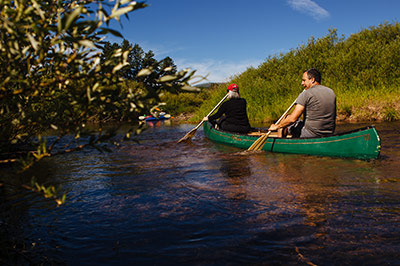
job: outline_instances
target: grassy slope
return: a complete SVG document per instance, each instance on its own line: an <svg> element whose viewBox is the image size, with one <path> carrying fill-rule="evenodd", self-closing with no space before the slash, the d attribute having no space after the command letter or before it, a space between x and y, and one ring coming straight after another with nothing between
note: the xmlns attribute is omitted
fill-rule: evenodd
<svg viewBox="0 0 400 266"><path fill-rule="evenodd" d="M270 122L276 120L296 98L302 90L301 83L301 77L304 70L313 67L319 69L322 74L322 84L332 88L336 92L338 108L338 121L391 121L400 119L400 64L400 23L386 23L375 27L371 27L347 38L337 36L336 30L329 30L328 36L318 39L310 38L307 44L303 44L288 53L270 57L257 68L250 68L230 81L238 84L241 89L241 96L247 100L249 117L252 122ZM214 107L224 95L226 90L226 85L221 85L215 89L207 92L207 96L200 108L196 108L192 121L198 121ZM204 97L195 96L199 99Z"/></svg>

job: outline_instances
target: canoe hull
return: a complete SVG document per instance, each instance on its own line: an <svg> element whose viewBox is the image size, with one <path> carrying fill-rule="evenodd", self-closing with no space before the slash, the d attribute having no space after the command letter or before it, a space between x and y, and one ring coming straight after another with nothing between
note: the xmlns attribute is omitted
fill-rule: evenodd
<svg viewBox="0 0 400 266"><path fill-rule="evenodd" d="M170 117L161 116L159 117L148 117L144 119L146 122L159 121L166 120L170 118Z"/></svg>
<svg viewBox="0 0 400 266"><path fill-rule="evenodd" d="M268 138L262 150L272 152L300 154L337 157L341 157L363 159L374 159L379 156L381 146L379 136L374 126L367 127L348 132L327 137L311 138L280 138L272 137ZM254 136L221 131L214 129L210 123L204 123L203 128L206 137L213 141L244 149L248 149L259 136Z"/></svg>

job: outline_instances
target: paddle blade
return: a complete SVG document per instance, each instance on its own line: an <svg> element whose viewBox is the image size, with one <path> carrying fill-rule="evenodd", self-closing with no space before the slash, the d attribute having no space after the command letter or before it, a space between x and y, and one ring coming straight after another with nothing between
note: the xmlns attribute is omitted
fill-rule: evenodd
<svg viewBox="0 0 400 266"><path fill-rule="evenodd" d="M195 128L190 131L183 137L177 142L179 143L185 141L191 140L194 135L196 134L197 128Z"/></svg>
<svg viewBox="0 0 400 266"><path fill-rule="evenodd" d="M263 135L256 140L248 149L248 151L258 151L262 149L265 144L270 133L269 131L268 133Z"/></svg>

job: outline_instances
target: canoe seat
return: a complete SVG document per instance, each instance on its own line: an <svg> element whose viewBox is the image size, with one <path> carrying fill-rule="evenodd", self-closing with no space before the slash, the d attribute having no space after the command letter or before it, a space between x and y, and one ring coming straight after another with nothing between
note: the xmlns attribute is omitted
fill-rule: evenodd
<svg viewBox="0 0 400 266"><path fill-rule="evenodd" d="M248 135L253 136L262 136L262 135L267 133L268 131L261 130L259 131L253 131L249 133L248 134ZM269 136L269 137L273 137L278 138L278 132L271 132ZM292 138L292 136L291 135L287 135L283 138Z"/></svg>

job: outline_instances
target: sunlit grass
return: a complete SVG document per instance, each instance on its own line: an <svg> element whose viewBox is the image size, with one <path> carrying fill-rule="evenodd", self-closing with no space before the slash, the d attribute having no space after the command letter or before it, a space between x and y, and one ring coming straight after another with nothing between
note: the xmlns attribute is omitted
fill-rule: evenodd
<svg viewBox="0 0 400 266"><path fill-rule="evenodd" d="M259 123L276 121L292 103L303 89L301 85L301 77L303 72L310 68L318 68L322 74L322 85L326 85L335 91L337 99L338 120L349 121L392 121L400 119L400 90L398 86L400 82L400 38L400 23L386 23L375 27L371 27L347 38L337 36L337 31L333 29L329 30L329 34L321 39L310 38L307 44L303 44L287 53L269 57L258 68L250 68L231 79L228 83L235 83L239 85L241 96L247 100L247 109L249 118L252 123ZM198 121L210 111L226 93L226 83L207 92L206 97L197 96L204 101L195 108L188 108L195 113L191 121Z"/></svg>

